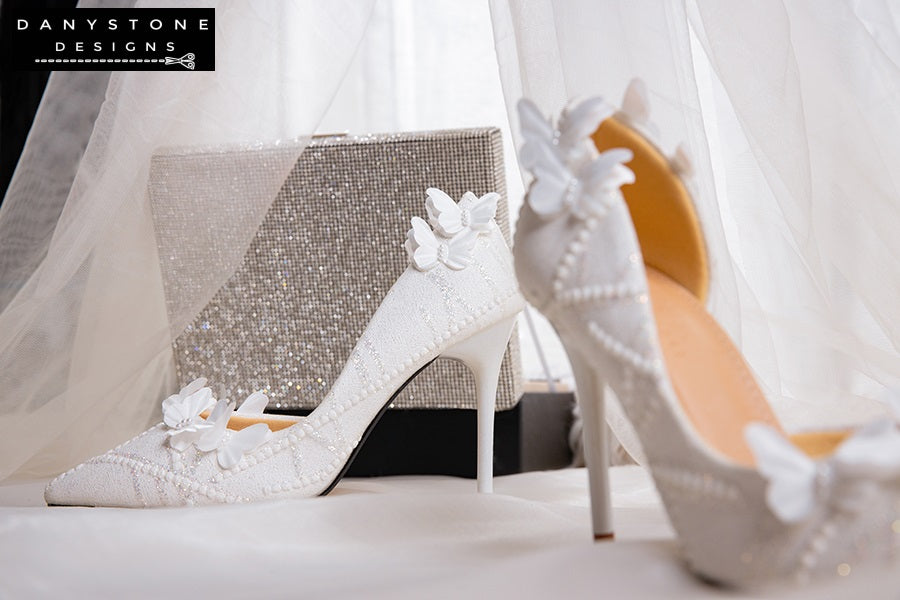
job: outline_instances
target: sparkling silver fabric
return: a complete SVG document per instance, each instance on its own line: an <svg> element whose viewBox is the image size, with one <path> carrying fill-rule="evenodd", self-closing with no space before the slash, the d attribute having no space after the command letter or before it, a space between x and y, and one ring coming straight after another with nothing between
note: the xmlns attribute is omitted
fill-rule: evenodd
<svg viewBox="0 0 900 600"><path fill-rule="evenodd" d="M231 398L244 398L251 390L262 389L271 397L270 407L281 409L315 408L342 370L352 348L387 291L408 264L402 244L412 216L423 216L424 189L437 186L456 199L468 190L480 195L494 190L502 195L496 219L509 242L509 225L500 131L492 128L432 132L318 138L303 152L273 203L238 270L174 343L177 374L181 384L205 375L218 393L221 385ZM262 148L177 156L157 155L152 162L149 188L151 204L178 205L170 200L159 204L160 195L188 188L193 174L210 171L209 160L228 165L235 180L253 179L253 169L265 168ZM441 358L415 378L394 400L393 408L475 408L474 381L466 366ZM497 410L513 408L521 394L521 371L517 336L514 332L505 356L498 385ZM179 286L177 263L169 258L175 251L166 241L166 231L184 228L180 220L197 218L187 213L153 211L158 233L165 290ZM427 308L410 306L411 312Z"/></svg>

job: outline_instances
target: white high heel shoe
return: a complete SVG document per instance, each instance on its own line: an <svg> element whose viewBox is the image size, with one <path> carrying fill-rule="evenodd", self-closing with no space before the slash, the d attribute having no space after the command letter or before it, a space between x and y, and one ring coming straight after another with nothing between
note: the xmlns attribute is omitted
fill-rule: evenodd
<svg viewBox="0 0 900 600"><path fill-rule="evenodd" d="M547 122L530 102L519 103L526 143L521 158L536 177L519 217L514 248L515 265L522 292L554 325L571 360L585 420L584 428L595 538L609 538L612 534L603 421L603 385L612 387L639 438L652 475L692 569L706 578L736 585L759 585L781 577L804 581L831 575L848 575L859 562L888 564L900 557L900 431L890 419L879 420L847 436L830 432L787 439L738 351L697 299L706 289L700 278L687 277L695 286L645 264L635 227L619 186L635 181L635 176L623 163L634 164L638 187L643 178L655 178L658 184L644 187L657 192L647 203L666 204L658 190L684 191L676 170L643 135L613 117L614 109L595 98L566 111L557 126ZM613 147L600 143L607 134L618 140ZM599 155L589 136L607 150Z"/></svg>
<svg viewBox="0 0 900 600"><path fill-rule="evenodd" d="M426 205L433 228L421 218L414 218L405 245L411 264L390 289L353 350L340 376L320 405L305 419L261 414L267 401L260 392L250 396L237 410L224 399L216 403L203 380L196 381L163 402L164 422L103 455L97 456L52 480L44 493L47 504L135 507L247 502L270 498L309 497L328 493L342 477L366 436L397 394L422 369L439 356L457 359L469 366L475 376L478 414L478 490L491 492L494 402L500 365L515 319L524 306L513 272L511 252L493 220L498 194L488 194L479 198L468 192L458 204L438 189L429 189Z"/></svg>

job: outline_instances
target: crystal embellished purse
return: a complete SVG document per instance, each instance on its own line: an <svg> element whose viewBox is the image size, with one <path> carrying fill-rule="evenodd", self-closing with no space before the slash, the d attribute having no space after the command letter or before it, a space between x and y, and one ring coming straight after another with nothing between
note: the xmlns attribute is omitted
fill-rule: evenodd
<svg viewBox="0 0 900 600"><path fill-rule="evenodd" d="M480 195L493 191L500 192L496 221L509 242L509 223L500 132L494 128L411 133L315 138L294 165L251 243L240 267L174 342L176 371L181 386L202 375L236 399L261 388L271 399L270 407L280 411L309 410L318 405L343 367L355 343L391 285L409 264L406 254L396 241L408 228L411 216L420 214L425 188L438 187L457 199L468 190ZM149 192L162 257L175 242L166 238L173 220L192 218L179 211L159 210L158 206L178 206L168 194L178 193L199 172L209 171L209 160L229 165L224 176L244 177L255 168L261 168L260 149L222 150L209 152L156 154L151 161ZM475 409L474 379L465 366L450 359L439 359L423 370L397 397L392 408L441 409ZM521 394L521 370L517 335L513 334L500 371L496 405L498 411L514 408ZM164 263L164 288L180 284Z"/></svg>

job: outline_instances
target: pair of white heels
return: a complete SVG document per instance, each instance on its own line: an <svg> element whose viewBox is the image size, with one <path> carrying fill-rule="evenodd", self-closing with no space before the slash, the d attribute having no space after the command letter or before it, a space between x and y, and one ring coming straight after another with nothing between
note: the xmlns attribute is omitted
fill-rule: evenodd
<svg viewBox="0 0 900 600"><path fill-rule="evenodd" d="M613 387L642 443L647 462L692 568L705 577L733 584L750 584L790 575L800 579L836 572L859 561L888 561L900 554L900 434L894 422L877 422L852 434L827 434L794 439L807 446L817 445L824 458L812 459L784 437L736 349L702 307L706 283L705 253L691 203L677 171L631 120L599 100L586 101L565 113L556 127L525 101L520 106L524 136L523 162L536 176L516 227L515 260L493 219L497 195L466 195L458 204L438 190L428 190L427 221L414 217L405 245L411 263L386 295L326 398L307 418L263 415L266 398L257 392L237 408L226 400L216 401L201 379L163 401L164 423L52 480L44 494L48 504L133 507L240 502L327 494L340 480L365 437L394 397L427 364L441 355L465 362L475 374L478 412L478 490L491 490L493 411L499 367L515 319L526 303L520 292L554 324L571 360L583 414L595 538L612 537L603 404L603 386ZM676 222L654 223L653 211ZM658 227L674 229L659 240Z"/></svg>

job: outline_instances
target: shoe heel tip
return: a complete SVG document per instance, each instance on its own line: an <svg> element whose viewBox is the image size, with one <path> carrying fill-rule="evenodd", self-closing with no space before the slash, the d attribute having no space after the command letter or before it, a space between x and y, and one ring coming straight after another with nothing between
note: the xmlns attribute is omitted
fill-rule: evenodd
<svg viewBox="0 0 900 600"><path fill-rule="evenodd" d="M594 542L605 541L612 541L616 538L614 532L610 532L606 533L594 533Z"/></svg>

